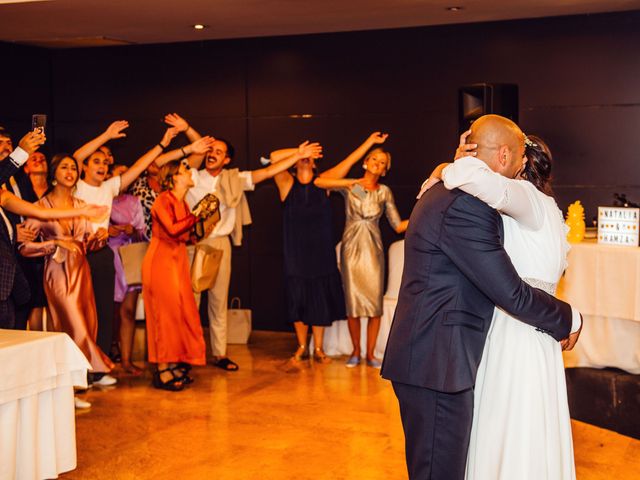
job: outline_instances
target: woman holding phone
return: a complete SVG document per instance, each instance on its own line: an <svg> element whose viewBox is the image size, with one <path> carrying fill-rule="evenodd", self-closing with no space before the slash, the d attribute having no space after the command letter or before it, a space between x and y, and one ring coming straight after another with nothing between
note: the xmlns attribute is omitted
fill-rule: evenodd
<svg viewBox="0 0 640 480"><path fill-rule="evenodd" d="M384 212L393 229L398 233L403 233L408 225L408 220L402 221L395 204L392 191L386 186L378 182L389 171L391 164L391 155L382 148L376 146L385 142L389 134L374 132L368 139L344 160L354 163L364 157L363 167L366 173L359 179L338 179L326 178L331 174L331 170L315 180L316 186L339 191L345 198L346 219L341 246L341 271L345 296L349 330L354 349L345 366L354 367L361 363L360 328L360 317L368 317L366 362L369 367L381 368L381 361L373 356L379 331L382 312L384 280L384 255L379 220Z"/></svg>

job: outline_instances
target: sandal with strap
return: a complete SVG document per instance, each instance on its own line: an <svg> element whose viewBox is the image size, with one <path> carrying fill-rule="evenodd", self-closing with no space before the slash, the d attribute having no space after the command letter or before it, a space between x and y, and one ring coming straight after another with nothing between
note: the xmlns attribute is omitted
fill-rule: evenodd
<svg viewBox="0 0 640 480"><path fill-rule="evenodd" d="M189 385L194 383L194 379L188 375L188 370L185 369L179 366L175 366L170 368L173 375L184 385Z"/></svg>
<svg viewBox="0 0 640 480"><path fill-rule="evenodd" d="M217 367L226 371L235 371L239 370L239 368L238 364L230 360L229 358L225 357L214 362L213 365Z"/></svg>
<svg viewBox="0 0 640 480"><path fill-rule="evenodd" d="M189 373L191 371L192 367L192 365L188 363L184 362L179 362L176 364L176 368L178 368L185 372L185 373Z"/></svg>
<svg viewBox="0 0 640 480"><path fill-rule="evenodd" d="M315 362L322 364L327 364L332 362L331 358L326 355L324 351L320 348L315 348L313 358Z"/></svg>
<svg viewBox="0 0 640 480"><path fill-rule="evenodd" d="M162 370L155 370L153 377L153 381L152 383L154 388L170 391L176 392L177 391L181 391L184 389L184 385L181 380L181 379L177 377L171 368L167 368ZM160 377L162 373L166 372L170 372L173 376L173 378L165 382L162 381Z"/></svg>
<svg viewBox="0 0 640 480"><path fill-rule="evenodd" d="M296 351L292 357L293 361L300 361L304 359L309 357L309 353L306 346L304 345L299 345Z"/></svg>

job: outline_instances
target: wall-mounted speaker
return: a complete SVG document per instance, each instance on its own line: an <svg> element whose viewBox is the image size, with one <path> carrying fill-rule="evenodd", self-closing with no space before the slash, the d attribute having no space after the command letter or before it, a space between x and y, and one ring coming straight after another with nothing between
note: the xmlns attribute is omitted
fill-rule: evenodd
<svg viewBox="0 0 640 480"><path fill-rule="evenodd" d="M468 129L471 124L478 118L483 115L490 114L497 114L508 118L518 123L518 86L514 84L494 84L482 83L462 87L459 91L459 128L461 133Z"/></svg>

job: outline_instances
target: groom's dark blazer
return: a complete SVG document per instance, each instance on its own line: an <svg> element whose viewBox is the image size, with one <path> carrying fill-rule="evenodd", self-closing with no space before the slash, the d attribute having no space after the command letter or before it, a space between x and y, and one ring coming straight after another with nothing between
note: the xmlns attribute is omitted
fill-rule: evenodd
<svg viewBox="0 0 640 480"><path fill-rule="evenodd" d="M572 323L572 307L540 290L531 287L521 280L503 247L503 225L499 214L481 201L457 189L448 192L440 182L424 194L414 207L405 239L405 261L398 302L387 345L381 374L384 378L400 383L448 393L460 392L473 386L495 306L559 340L569 336Z"/></svg>

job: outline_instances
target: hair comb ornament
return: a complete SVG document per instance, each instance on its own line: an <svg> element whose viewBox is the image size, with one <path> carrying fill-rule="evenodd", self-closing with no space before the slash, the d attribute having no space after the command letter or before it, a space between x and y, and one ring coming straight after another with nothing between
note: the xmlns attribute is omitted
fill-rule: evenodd
<svg viewBox="0 0 640 480"><path fill-rule="evenodd" d="M525 146L528 147L532 148L534 147L538 147L538 145L531 140L525 135Z"/></svg>

